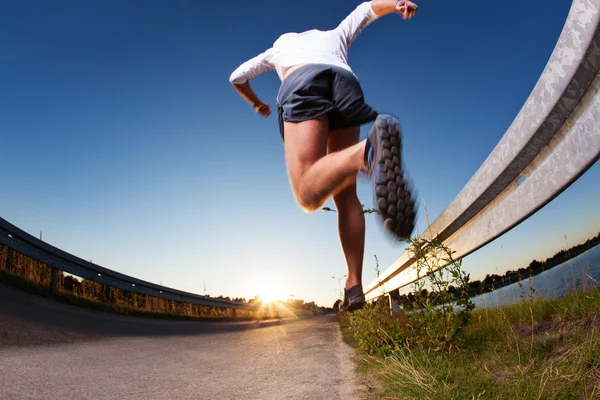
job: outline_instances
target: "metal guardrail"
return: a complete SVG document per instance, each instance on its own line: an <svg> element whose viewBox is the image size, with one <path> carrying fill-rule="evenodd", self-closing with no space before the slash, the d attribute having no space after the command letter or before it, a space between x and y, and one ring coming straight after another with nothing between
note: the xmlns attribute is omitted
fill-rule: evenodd
<svg viewBox="0 0 600 400"><path fill-rule="evenodd" d="M600 158L600 77L598 73L600 66L600 0L574 0L562 32L551 56L539 80L519 113L505 134L483 164L461 191L421 237L429 239L437 237L453 250L455 260L465 257L508 231L542 208L575 181ZM406 251L373 282L366 287L366 297L370 300L414 282L417 278L413 260Z"/></svg>
<svg viewBox="0 0 600 400"><path fill-rule="evenodd" d="M159 285L129 276L100 266L77 257L42 241L16 227L0 217L0 242L16 251L50 266L53 271L53 289L55 289L57 272L59 270L72 274L85 279L128 291L182 303L188 303L198 305L234 309L258 310L259 306L223 299L199 295Z"/></svg>

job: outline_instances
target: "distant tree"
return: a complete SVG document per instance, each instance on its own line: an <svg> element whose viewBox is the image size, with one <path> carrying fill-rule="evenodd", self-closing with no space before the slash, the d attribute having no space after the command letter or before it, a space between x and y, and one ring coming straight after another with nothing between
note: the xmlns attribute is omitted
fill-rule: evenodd
<svg viewBox="0 0 600 400"><path fill-rule="evenodd" d="M536 270L542 267L543 266L542 263L534 259L530 264L529 267L532 270Z"/></svg>
<svg viewBox="0 0 600 400"><path fill-rule="evenodd" d="M256 303L261 301L260 297L259 295L255 295L254 298L248 300L248 303L251 304Z"/></svg>
<svg viewBox="0 0 600 400"><path fill-rule="evenodd" d="M488 273L483 280L483 285L486 286L493 284L493 276L490 276Z"/></svg>
<svg viewBox="0 0 600 400"><path fill-rule="evenodd" d="M290 302L289 301L290 307L290 308L299 309L305 308L304 307L304 301L300 299L296 299Z"/></svg>
<svg viewBox="0 0 600 400"><path fill-rule="evenodd" d="M482 283L480 280L474 280L476 281L471 281L469 284L470 289L479 289L481 287Z"/></svg>

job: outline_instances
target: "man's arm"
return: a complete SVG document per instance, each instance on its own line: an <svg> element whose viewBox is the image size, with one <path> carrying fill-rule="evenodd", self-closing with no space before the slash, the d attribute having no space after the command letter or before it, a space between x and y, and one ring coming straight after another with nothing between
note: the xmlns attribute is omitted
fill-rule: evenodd
<svg viewBox="0 0 600 400"><path fill-rule="evenodd" d="M232 84L240 84L245 82L275 68L271 61L272 53L273 49L268 49L268 50L245 62L233 71L229 79Z"/></svg>
<svg viewBox="0 0 600 400"><path fill-rule="evenodd" d="M265 52L247 61L238 67L231 75L229 79L235 89L240 95L242 98L252 105L256 112L266 117L270 116L272 111L269 105L258 98L250 86L249 79L254 78L263 73L274 69L274 67L270 60L272 50L270 49Z"/></svg>
<svg viewBox="0 0 600 400"><path fill-rule="evenodd" d="M246 82L239 84L233 83L235 90L239 93L242 98L252 105L255 111L263 116L268 117L271 115L272 111L270 106L265 102L259 99L252 89L248 80Z"/></svg>
<svg viewBox="0 0 600 400"><path fill-rule="evenodd" d="M410 1L406 0L373 0L371 3L371 7L374 13L379 17L387 15L393 13L397 13L401 15L405 20L413 17L419 7L416 4Z"/></svg>
<svg viewBox="0 0 600 400"><path fill-rule="evenodd" d="M370 23L379 18L392 13L398 13L405 19L410 19L416 13L417 5L407 0L374 0L362 3L343 20L335 30L344 38L347 46L350 46L356 38Z"/></svg>

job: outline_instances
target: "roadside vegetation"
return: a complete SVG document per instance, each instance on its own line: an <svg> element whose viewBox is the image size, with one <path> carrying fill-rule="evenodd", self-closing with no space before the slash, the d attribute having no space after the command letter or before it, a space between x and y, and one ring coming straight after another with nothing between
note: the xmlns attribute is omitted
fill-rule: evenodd
<svg viewBox="0 0 600 400"><path fill-rule="evenodd" d="M470 280L460 262L452 259L452 251L439 242L411 239L410 250L416 257L420 279L412 285L410 295L403 298L395 313L390 312L389 297L385 296L355 312L340 312L338 316L345 340L358 349L356 355L358 370L362 377L375 377L377 384L368 385L361 395L369 399L600 399L600 290L598 283L560 298L542 299L522 290L521 303L497 308L475 309L470 299ZM449 265L436 273L431 272L441 265Z"/></svg>
<svg viewBox="0 0 600 400"><path fill-rule="evenodd" d="M64 274L60 270L58 276L58 288L56 292L51 291L51 267L24 255L0 243L0 282L13 286L25 291L71 304L93 309L130 315L175 319L216 320L249 320L266 319L295 316L295 314L285 309L305 309L307 314L311 314L315 306L314 303L305 303L301 300L276 304L266 304L259 310L247 310L237 309L235 315L231 309L197 305L172 301L127 291L73 276ZM262 304L260 298L256 297L247 301L242 298L235 298L231 300L254 304ZM228 300L229 297L219 296Z"/></svg>

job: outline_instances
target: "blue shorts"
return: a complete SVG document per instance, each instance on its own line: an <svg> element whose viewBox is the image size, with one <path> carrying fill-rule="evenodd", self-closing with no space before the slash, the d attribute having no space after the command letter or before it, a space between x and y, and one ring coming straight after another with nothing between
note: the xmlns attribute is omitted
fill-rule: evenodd
<svg viewBox="0 0 600 400"><path fill-rule="evenodd" d="M282 83L277 98L277 107L281 137L284 139L284 121L293 122L300 122L317 118L328 113L329 125L329 130L332 130L361 125L375 120L378 114L375 110L364 102L364 96L360 84L353 73L340 67L324 64L311 64L301 67L291 73Z"/></svg>

